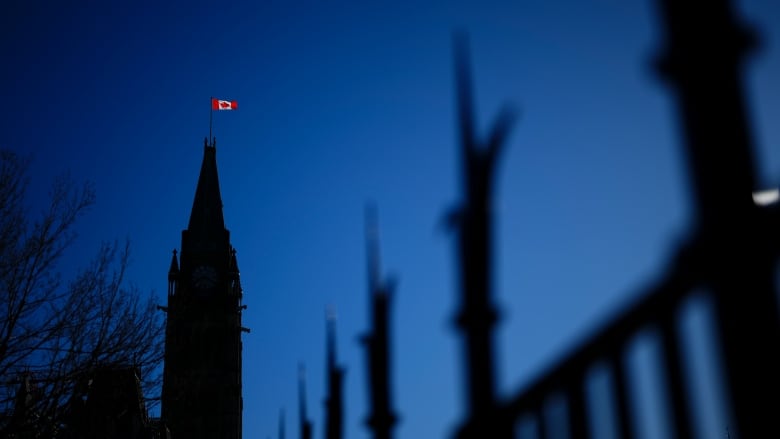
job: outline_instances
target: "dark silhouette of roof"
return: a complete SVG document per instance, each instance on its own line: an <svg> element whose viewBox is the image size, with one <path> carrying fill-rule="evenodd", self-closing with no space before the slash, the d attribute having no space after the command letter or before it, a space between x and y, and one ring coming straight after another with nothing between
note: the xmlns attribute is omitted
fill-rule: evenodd
<svg viewBox="0 0 780 439"><path fill-rule="evenodd" d="M222 210L222 202L220 193L216 160L216 141L214 140L211 145L204 141L204 155L188 227L188 230L196 234L207 233L213 230L225 230L225 225Z"/></svg>
<svg viewBox="0 0 780 439"><path fill-rule="evenodd" d="M106 366L98 369L92 373L82 388L83 396L75 395L71 400L69 427L70 437L89 438L143 439L155 437L155 428L151 425L140 384L137 368L130 366Z"/></svg>

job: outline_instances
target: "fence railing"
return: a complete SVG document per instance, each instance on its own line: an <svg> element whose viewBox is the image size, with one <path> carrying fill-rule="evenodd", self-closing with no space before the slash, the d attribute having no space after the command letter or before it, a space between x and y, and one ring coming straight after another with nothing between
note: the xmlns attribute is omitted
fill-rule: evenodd
<svg viewBox="0 0 780 439"><path fill-rule="evenodd" d="M658 64L660 74L674 91L683 125L684 145L695 201L696 223L690 239L679 251L659 282L640 295L638 300L514 396L506 400L495 396L492 335L496 314L491 300L490 263L491 228L490 203L493 166L508 128L508 118L503 116L484 145L477 141L472 127L468 64L462 44L456 54L464 165L465 201L456 216L461 264L461 311L457 320L463 335L467 416L455 435L461 438L508 438L527 432L541 439L549 437L553 426L557 437L592 438L598 421L593 415L594 402L588 390L589 376L595 368L606 370L611 386L604 403L614 408L607 422L619 438L634 438L639 432L637 401L642 398L632 380L627 351L641 334L652 333L660 346L658 357L663 386L659 391L667 431L662 437L689 438L701 433L692 391L693 378L680 327L685 301L700 293L711 306L720 382L730 425L724 420L723 437L749 438L780 437L777 397L780 393L780 329L776 288L778 264L780 214L777 207L760 207L753 204L752 193L756 188L752 141L744 107L741 80L741 59L754 40L751 34L739 26L727 0L704 2L661 0L659 4L667 47ZM565 422L550 421L550 401L563 402Z"/></svg>

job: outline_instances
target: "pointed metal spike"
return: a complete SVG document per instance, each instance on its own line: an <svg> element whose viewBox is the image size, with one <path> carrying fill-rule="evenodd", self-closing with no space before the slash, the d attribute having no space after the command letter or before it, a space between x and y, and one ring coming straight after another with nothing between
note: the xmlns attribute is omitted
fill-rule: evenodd
<svg viewBox="0 0 780 439"><path fill-rule="evenodd" d="M468 45L468 39L465 32L459 32L454 35L454 52L456 80L456 89L458 109L459 126L461 127L461 140L463 148L467 153L473 149L475 136L474 135L475 128L474 112L472 96L472 84L470 66L470 59Z"/></svg>
<svg viewBox="0 0 780 439"><path fill-rule="evenodd" d="M379 290L380 282L380 266L379 243L378 216L376 206L372 204L366 207L365 218L365 228L367 255L367 265L369 293L374 295Z"/></svg>

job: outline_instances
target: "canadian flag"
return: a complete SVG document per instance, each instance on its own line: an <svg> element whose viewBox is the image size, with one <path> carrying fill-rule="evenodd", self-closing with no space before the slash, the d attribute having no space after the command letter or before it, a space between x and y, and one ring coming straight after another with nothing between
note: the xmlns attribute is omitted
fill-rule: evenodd
<svg viewBox="0 0 780 439"><path fill-rule="evenodd" d="M212 106L212 110L234 110L238 108L237 101L221 100L212 97L211 102Z"/></svg>

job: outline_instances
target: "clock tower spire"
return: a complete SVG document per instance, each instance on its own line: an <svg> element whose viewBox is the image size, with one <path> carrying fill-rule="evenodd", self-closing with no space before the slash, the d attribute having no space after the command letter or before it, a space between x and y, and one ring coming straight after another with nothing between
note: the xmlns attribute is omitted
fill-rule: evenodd
<svg viewBox="0 0 780 439"><path fill-rule="evenodd" d="M235 250L231 245L229 231L225 228L216 162L216 141L204 142L204 155L187 230L183 230L178 265L175 252L169 274L168 301L161 417L170 430L173 438L215 438L242 439L242 376L241 311L246 307L241 305L242 293Z"/></svg>

